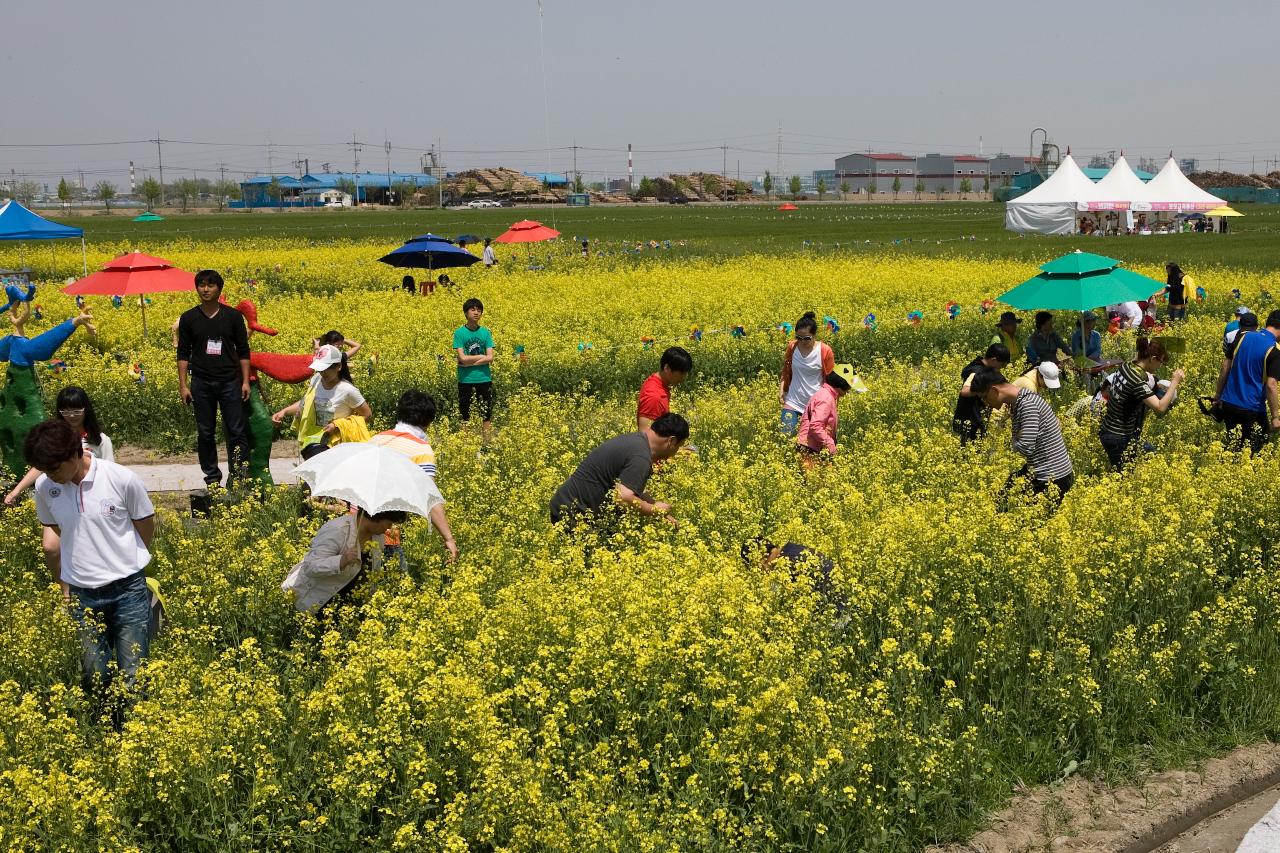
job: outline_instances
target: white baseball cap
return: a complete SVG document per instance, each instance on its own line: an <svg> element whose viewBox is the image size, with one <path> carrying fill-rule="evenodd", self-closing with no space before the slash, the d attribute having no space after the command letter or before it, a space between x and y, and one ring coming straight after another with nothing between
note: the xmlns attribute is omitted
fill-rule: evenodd
<svg viewBox="0 0 1280 853"><path fill-rule="evenodd" d="M322 371L334 365L341 363L343 355L340 349L336 346L327 344L320 347L315 358L309 367L314 371Z"/></svg>
<svg viewBox="0 0 1280 853"><path fill-rule="evenodd" d="M1235 316L1242 316L1248 313L1252 313L1249 308L1243 305L1239 305L1235 310Z"/></svg>
<svg viewBox="0 0 1280 853"><path fill-rule="evenodd" d="M1038 366L1038 370L1043 381L1046 387L1050 389L1057 389L1061 387L1060 375L1060 371L1058 367L1054 362L1048 361L1043 361Z"/></svg>

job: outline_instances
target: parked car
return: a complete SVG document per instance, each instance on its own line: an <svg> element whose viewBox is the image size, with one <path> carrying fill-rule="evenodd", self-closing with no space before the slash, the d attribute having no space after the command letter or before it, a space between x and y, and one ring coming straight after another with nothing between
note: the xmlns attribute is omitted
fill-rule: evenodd
<svg viewBox="0 0 1280 853"><path fill-rule="evenodd" d="M483 208L500 207L501 205L499 201L487 199L478 199L468 202L466 206L474 209Z"/></svg>
<svg viewBox="0 0 1280 853"><path fill-rule="evenodd" d="M670 198L669 201L670 204L679 204L681 205L690 203L690 199L682 195Z"/></svg>

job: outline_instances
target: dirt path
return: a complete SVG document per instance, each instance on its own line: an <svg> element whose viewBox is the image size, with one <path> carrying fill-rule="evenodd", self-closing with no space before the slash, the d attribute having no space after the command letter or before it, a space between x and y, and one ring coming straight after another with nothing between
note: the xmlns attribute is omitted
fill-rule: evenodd
<svg viewBox="0 0 1280 853"><path fill-rule="evenodd" d="M1246 833L1280 798L1280 744L1263 743L1240 748L1225 756L1205 762L1201 768L1152 774L1140 785L1115 788L1100 780L1073 777L1062 784L1023 791L985 829L964 844L928 848L929 853L1039 853L1045 851L1093 851L1111 853L1203 853L1234 850Z"/></svg>
<svg viewBox="0 0 1280 853"><path fill-rule="evenodd" d="M115 447L115 461L123 465L145 465L154 464L177 465L198 465L198 458L194 451L182 453L163 453L159 451L128 444L122 444ZM291 458L298 455L298 442L294 439L276 440L272 446L271 458ZM225 459L225 447L220 438L219 445L220 459Z"/></svg>

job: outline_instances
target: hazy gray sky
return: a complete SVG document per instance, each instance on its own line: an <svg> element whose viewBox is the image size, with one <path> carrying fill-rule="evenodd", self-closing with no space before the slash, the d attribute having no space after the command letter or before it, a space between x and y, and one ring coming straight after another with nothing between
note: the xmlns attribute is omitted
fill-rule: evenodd
<svg viewBox="0 0 1280 853"><path fill-rule="evenodd" d="M779 123L784 175L831 167L836 154L859 150L971 153L1025 152L1032 127L1045 126L1056 143L1082 154L1121 148L1130 156L1198 156L1210 167L1263 170L1280 156L1280 123L1273 91L1280 60L1265 42L1280 26L1280 5L1262 0L1127 2L1113 5L1018 2L947 3L762 2L758 0L544 0L545 102L537 0L466 0L449 3L402 0L214 0L207 2L16 0L4 8L0 52L0 170L55 183L60 175L122 181L130 158L143 170L155 170L157 146L13 147L18 145L164 139L165 174L213 177L220 162L237 179L247 172L289 172L296 156L350 170L352 134L365 144L360 169L385 170L384 139L392 140L392 168L416 171L419 153L439 139L450 170L482 165L567 170L576 143L578 167L592 179L625 175L627 142L636 146L636 175L722 167L746 177L776 168Z"/></svg>

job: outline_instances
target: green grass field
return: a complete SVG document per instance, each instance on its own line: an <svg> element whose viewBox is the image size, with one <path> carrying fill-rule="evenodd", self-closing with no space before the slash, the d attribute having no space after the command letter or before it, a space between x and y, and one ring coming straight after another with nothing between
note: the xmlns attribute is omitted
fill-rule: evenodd
<svg viewBox="0 0 1280 853"><path fill-rule="evenodd" d="M144 250L149 244L184 238L200 241L248 236L320 241L345 240L384 240L390 248L407 238L428 231L452 237L463 234L496 235L517 219L533 218L556 226L566 237L589 238L599 251L615 251L641 240L673 241L678 252L699 255L734 255L752 252L772 254L806 250L872 250L888 245L909 254L1018 259L1034 262L1077 248L1112 256L1129 263L1160 263L1171 258L1189 270L1211 264L1268 272L1280 266L1280 254L1275 251L1276 235L1280 228L1280 208L1263 205L1237 205L1246 216L1233 220L1229 235L1189 234L1115 238L1021 237L1003 229L1003 204L987 203L857 204L806 204L794 213L778 212L773 205L723 206L642 206L575 208L511 208L487 210L225 212L220 214L175 214L158 223L133 223L130 215L86 216L69 220L84 228L91 243L126 244Z"/></svg>

